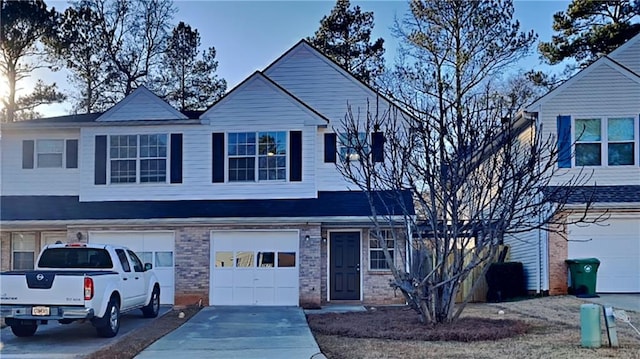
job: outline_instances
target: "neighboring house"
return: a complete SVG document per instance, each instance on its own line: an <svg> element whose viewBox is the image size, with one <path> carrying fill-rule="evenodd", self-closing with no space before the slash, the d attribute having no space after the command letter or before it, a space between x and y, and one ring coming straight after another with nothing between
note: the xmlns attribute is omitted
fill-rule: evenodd
<svg viewBox="0 0 640 359"><path fill-rule="evenodd" d="M527 107L526 111L536 119L537 128L542 130L545 138L550 134L558 137L558 184L575 175L591 176L583 192L572 196L565 212L557 214L558 218L576 216L584 206L585 198L593 196L592 217L605 213L605 221L596 224L563 226L564 236L539 230L505 240L511 247L510 260L524 262L529 290L552 294L567 294L568 272L565 259L597 257L601 262L597 278L597 292L640 292L640 72L640 34L608 55L602 57L561 85Z"/></svg>
<svg viewBox="0 0 640 359"><path fill-rule="evenodd" d="M365 111L369 102L387 109L390 103L305 42L301 41L262 71L257 71L204 112L180 113L142 86L105 113L65 116L2 125L0 144L1 180L0 226L2 269L31 269L41 246L58 241L125 244L137 252L145 262L152 262L162 283L161 302L171 304L250 305L296 305L315 308L323 303L344 300L366 303L402 302L389 285L390 273L376 242L370 246L371 210L364 193L350 187L335 168L336 154L348 153L337 139L348 106ZM390 241L397 265L401 265L405 244ZM403 216L399 208L380 206L382 214ZM405 202L412 209L410 197Z"/></svg>

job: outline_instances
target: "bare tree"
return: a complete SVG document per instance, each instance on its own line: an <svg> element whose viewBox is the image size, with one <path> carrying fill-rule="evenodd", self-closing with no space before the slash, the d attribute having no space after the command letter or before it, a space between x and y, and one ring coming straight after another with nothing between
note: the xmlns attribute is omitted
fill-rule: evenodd
<svg viewBox="0 0 640 359"><path fill-rule="evenodd" d="M412 60L395 69L402 87L395 90L399 100L410 113L383 106L348 111L342 124L342 146L350 148L337 164L340 173L369 195L375 231L390 227L395 236L408 240L406 263L394 265L382 235L377 236L393 275L392 286L401 292L409 304L425 322L444 323L458 318L470 296L463 299L463 306L453 306L462 283L477 268L481 268L494 259L505 236L537 229L552 230L558 212L562 211L569 197L588 182L588 174L573 176L558 184L556 137L543 138L534 114L523 112L514 113L513 99L501 93L495 80L504 69L525 53L533 41L535 35L520 33L518 23L511 22L512 4L508 1L439 1L427 3L412 2L410 15L398 30L409 47L406 58ZM380 215L380 205L403 209L404 223L393 222L392 218ZM413 200L414 208L402 207L408 194Z"/></svg>

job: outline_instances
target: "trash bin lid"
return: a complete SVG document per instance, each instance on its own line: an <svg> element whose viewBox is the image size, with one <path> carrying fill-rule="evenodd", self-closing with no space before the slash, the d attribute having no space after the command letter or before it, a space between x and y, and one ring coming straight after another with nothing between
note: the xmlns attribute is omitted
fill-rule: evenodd
<svg viewBox="0 0 640 359"><path fill-rule="evenodd" d="M565 260L566 263L571 264L600 264L600 263L599 259L595 258L576 258L574 259L569 259Z"/></svg>

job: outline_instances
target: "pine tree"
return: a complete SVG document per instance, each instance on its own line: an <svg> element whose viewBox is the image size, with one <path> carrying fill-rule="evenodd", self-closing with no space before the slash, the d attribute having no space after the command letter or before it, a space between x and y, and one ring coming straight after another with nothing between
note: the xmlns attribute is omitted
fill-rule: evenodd
<svg viewBox="0 0 640 359"><path fill-rule="evenodd" d="M374 25L374 12L363 12L359 6L351 8L349 0L338 0L329 15L323 17L320 23L320 27L312 37L306 38L309 42L335 61L342 67L367 84L373 84L375 80L384 70L384 40L380 37L372 43L371 36Z"/></svg>

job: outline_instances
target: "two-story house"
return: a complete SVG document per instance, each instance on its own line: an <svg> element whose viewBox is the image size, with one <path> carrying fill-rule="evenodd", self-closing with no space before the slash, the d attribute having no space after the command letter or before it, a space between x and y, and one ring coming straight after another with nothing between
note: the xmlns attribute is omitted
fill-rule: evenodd
<svg viewBox="0 0 640 359"><path fill-rule="evenodd" d="M567 224L558 228L565 233L553 233L537 230L505 240L511 247L511 260L524 262L528 290L552 294L567 294L568 272L565 260L579 258L597 258L601 262L597 275L597 292L640 292L640 55L640 34L609 54L600 58L555 89L528 106L526 110L536 119L536 129L542 131L544 138L551 135L558 139L557 185L574 176L586 179L584 190L571 197L565 212L557 214L558 218L567 218L569 223L583 212L585 201L590 200L594 206L589 213L591 219L601 216L596 224Z"/></svg>
<svg viewBox="0 0 640 359"><path fill-rule="evenodd" d="M399 302L388 283L390 276L381 248L370 240L370 207L365 194L350 186L335 168L336 157L348 153L348 145L338 140L347 105L365 112L369 101L387 109L392 104L305 42L301 41L262 71L255 72L206 111L181 113L142 86L104 113L64 116L2 125L1 141L1 186L0 225L2 269L31 269L41 247L59 240L128 245L146 262L152 263L161 281L161 302L173 304L250 305L296 305L318 308L322 303L345 300L367 303ZM388 240L389 246L399 266L405 244ZM400 217L402 211L383 205L379 210ZM413 208L409 197L405 205Z"/></svg>

